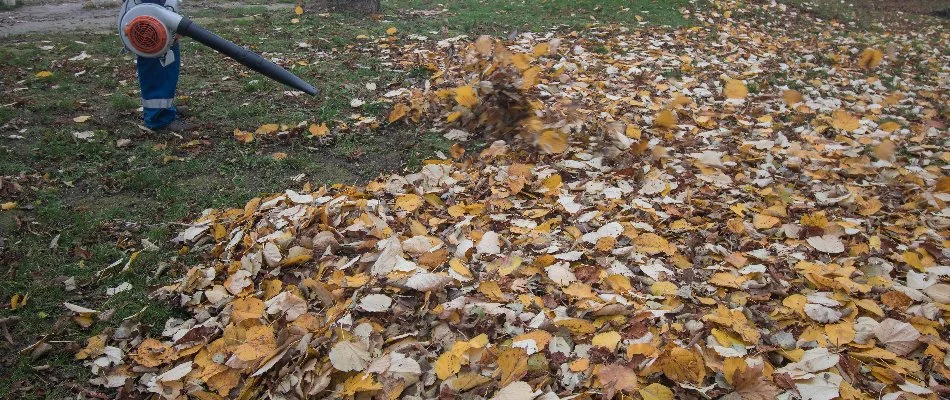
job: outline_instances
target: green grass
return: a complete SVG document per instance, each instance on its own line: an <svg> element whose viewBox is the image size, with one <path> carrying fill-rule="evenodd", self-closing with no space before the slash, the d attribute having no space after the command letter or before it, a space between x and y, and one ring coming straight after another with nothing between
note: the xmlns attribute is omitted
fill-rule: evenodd
<svg viewBox="0 0 950 400"><path fill-rule="evenodd" d="M292 14L292 0L282 12L259 7L187 11L211 29L243 45L284 58L311 60L308 65L294 65L294 72L317 84L322 93L316 98L283 96L284 88L187 39L182 44L185 62L179 89L201 129L182 138L140 131L138 88L132 57L117 55L118 41L112 34L86 34L78 44L74 35L54 34L7 38L0 46L0 135L23 135L23 140L0 139L0 177L19 181L24 189L22 193L0 192L0 203L15 201L18 208L0 213L0 318L15 316L21 321L9 328L15 343L9 344L0 334L0 398L75 398L71 384L84 385L89 376L86 368L71 358L85 339L145 309L138 317L144 328L153 332L179 310L147 296L156 286L169 283L197 260L194 254L181 255L168 241L181 229L179 224L212 207L239 207L254 196L303 185L291 179L300 174L314 184L363 182L387 171L416 168L439 151L447 154L450 143L439 134L398 123L373 132L349 131L324 144L299 134L241 144L232 138L233 129L252 130L267 122L295 126L302 121L323 122L338 129L354 112L384 120L389 104L374 102L383 91L420 82L432 73L415 65L402 68L385 64L358 35L381 38L389 27L398 27L400 35L415 34L435 39L459 34L504 36L516 31L578 30L605 24L646 25L684 25L680 10L688 1L552 0L535 1L467 0L450 2L399 0L385 1L382 20L344 14L321 16L313 9L298 17ZM69 320L53 333L50 328L65 315L64 301L115 313L85 330ZM96 272L142 248L142 238L160 246L159 251L142 252L127 272L112 271L99 278ZM34 360L16 353L51 332L52 351ZM13 295L30 294L27 306L11 311L8 303ZM126 281L134 289L108 298L105 291ZM72 133L91 130L96 134L92 142L75 139ZM80 288L67 292L62 281L72 276ZM358 110L349 101L357 96L368 102ZM164 262L169 264L163 277L151 278ZM72 120L80 114L94 117L82 125ZM84 51L93 57L79 61L67 60ZM52 77L38 79L37 72L52 71ZM364 87L369 80L377 84L376 93ZM277 151L288 155L280 161L272 157ZM314 57L313 50L327 52L330 56ZM303 41L313 47L307 51L297 46ZM54 46L52 51L39 50L40 45ZM132 143L119 147L120 138Z"/></svg>
<svg viewBox="0 0 950 400"><path fill-rule="evenodd" d="M947 9L948 2L940 0L904 0L899 2L890 0L852 0L846 1L824 0L781 0L781 2L821 18L838 21L849 27L875 31L897 30L911 28L924 18L931 23L938 23L949 24L931 16L936 12Z"/></svg>

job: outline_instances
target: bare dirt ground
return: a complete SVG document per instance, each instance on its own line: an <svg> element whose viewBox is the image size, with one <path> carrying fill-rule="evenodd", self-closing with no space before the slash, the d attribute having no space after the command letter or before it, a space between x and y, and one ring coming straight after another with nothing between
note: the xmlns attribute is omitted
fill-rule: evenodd
<svg viewBox="0 0 950 400"><path fill-rule="evenodd" d="M95 7L87 0L65 0L55 1L41 0L28 3L18 8L5 11L0 10L0 38L16 35L35 33L76 32L95 32L113 29L116 22L119 2L103 1L96 2L107 6ZM290 8L294 5L289 3L249 4L234 2L218 2L204 0L183 2L185 11L210 8L223 9L255 6L276 10Z"/></svg>

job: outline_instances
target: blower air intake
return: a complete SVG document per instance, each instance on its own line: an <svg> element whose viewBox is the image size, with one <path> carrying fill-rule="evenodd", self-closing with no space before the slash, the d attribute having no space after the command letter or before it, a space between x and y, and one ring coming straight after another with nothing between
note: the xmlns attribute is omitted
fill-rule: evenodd
<svg viewBox="0 0 950 400"><path fill-rule="evenodd" d="M128 38L131 46L143 54L155 54L165 49L168 42L168 38L165 26L157 19L149 16L140 16L135 18L124 28L124 33Z"/></svg>
<svg viewBox="0 0 950 400"><path fill-rule="evenodd" d="M166 54L174 43L173 37L177 34L191 38L278 82L311 95L317 95L317 89L296 75L253 52L235 44L209 31L173 10L177 10L177 1L167 0L165 6L149 3L132 4L134 0L127 0L119 19L119 33L125 47L137 55L148 58L157 58Z"/></svg>

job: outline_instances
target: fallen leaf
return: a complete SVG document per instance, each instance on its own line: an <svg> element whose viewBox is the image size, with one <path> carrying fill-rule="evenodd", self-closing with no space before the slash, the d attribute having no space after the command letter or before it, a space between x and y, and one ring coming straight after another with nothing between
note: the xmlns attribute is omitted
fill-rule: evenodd
<svg viewBox="0 0 950 400"><path fill-rule="evenodd" d="M342 341L335 344L331 349L329 353L329 358L331 363L337 370L345 372L354 371L362 371L370 364L371 356L364 344L350 341Z"/></svg>
<svg viewBox="0 0 950 400"><path fill-rule="evenodd" d="M308 128L308 132L310 133L312 137L318 137L316 138L326 137L329 133L329 129L325 122L320 124L310 124Z"/></svg>
<svg viewBox="0 0 950 400"><path fill-rule="evenodd" d="M870 48L866 48L859 54L858 59L858 66L864 69L869 69L877 67L883 59L883 53L879 50Z"/></svg>
<svg viewBox="0 0 950 400"><path fill-rule="evenodd" d="M667 129L672 129L676 127L676 118L672 111L665 109L659 112L656 116L654 120L654 126Z"/></svg>
<svg viewBox="0 0 950 400"><path fill-rule="evenodd" d="M745 84L740 80L735 80L731 79L726 82L724 89L725 96L729 99L743 99L747 97L749 92Z"/></svg>
<svg viewBox="0 0 950 400"><path fill-rule="evenodd" d="M643 388L638 391L641 396L644 400L672 400L674 396L673 392L667 387L661 384L657 383L653 383Z"/></svg>
<svg viewBox="0 0 950 400"><path fill-rule="evenodd" d="M852 132L856 130L860 127L860 121L845 110L838 108L832 114L832 127L842 130Z"/></svg>
<svg viewBox="0 0 950 400"><path fill-rule="evenodd" d="M616 392L631 393L638 387L638 378L636 373L631 369L619 364L611 364L609 365L604 365L597 369L595 374L597 378L604 390L604 398L610 399L613 398Z"/></svg>

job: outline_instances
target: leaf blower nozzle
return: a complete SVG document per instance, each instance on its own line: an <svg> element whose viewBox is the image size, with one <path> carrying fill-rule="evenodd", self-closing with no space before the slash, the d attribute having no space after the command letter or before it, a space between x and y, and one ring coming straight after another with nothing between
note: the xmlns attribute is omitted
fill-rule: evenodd
<svg viewBox="0 0 950 400"><path fill-rule="evenodd" d="M285 85L311 95L315 95L319 92L315 87L289 71L266 59L260 55L225 39L211 32L183 16L177 14L177 2L173 0L165 0L165 6L149 3L134 4L133 0L126 0L119 18L119 33L126 48L140 56L150 58L162 57L168 52L174 43L173 36L177 34L189 37L231 58L249 68Z"/></svg>
<svg viewBox="0 0 950 400"><path fill-rule="evenodd" d="M317 95L317 89L313 86L289 71L264 58L260 55L233 43L209 31L184 16L178 26L177 33L191 38L231 58L245 66L289 87L297 89L311 95Z"/></svg>

